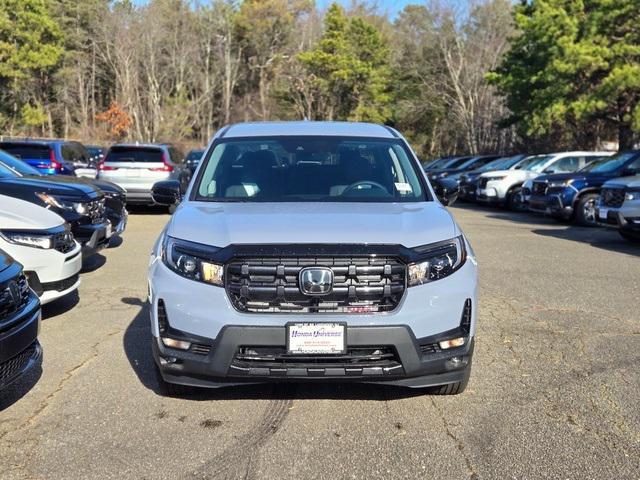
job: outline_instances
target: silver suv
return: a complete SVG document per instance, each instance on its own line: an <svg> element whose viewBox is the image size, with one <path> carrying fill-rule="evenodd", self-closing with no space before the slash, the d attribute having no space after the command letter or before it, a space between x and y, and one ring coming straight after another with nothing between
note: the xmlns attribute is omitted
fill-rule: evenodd
<svg viewBox="0 0 640 480"><path fill-rule="evenodd" d="M183 193L189 184L191 173L184 163L184 157L174 146L167 144L119 144L111 146L104 159L98 166L98 179L115 183L126 190L127 204L154 205L151 190L156 182L166 180L179 180Z"/></svg>
<svg viewBox="0 0 640 480"><path fill-rule="evenodd" d="M203 158L186 195L158 239L150 257L149 279L152 343L161 389L170 394L181 393L183 386L216 387L249 383L294 381L323 382L369 382L419 388L432 386L437 394L456 394L464 391L470 375L477 315L477 264L474 253L452 215L440 203L406 140L392 128L372 124L333 122L237 123L218 132ZM157 203L167 204L181 198L178 184L167 180L153 188Z"/></svg>
<svg viewBox="0 0 640 480"><path fill-rule="evenodd" d="M635 242L640 242L640 175L624 177L611 180L605 183L602 188L599 202L597 208L597 216L598 222L607 226L616 227L623 238Z"/></svg>

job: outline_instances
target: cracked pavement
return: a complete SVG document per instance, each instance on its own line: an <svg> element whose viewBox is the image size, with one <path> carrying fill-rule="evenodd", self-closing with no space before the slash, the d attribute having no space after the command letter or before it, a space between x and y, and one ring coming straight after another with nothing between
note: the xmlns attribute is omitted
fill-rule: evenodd
<svg viewBox="0 0 640 480"><path fill-rule="evenodd" d="M624 242L614 231L570 227L539 217L460 205L451 209L473 245L480 264L480 316L472 377L467 391L460 396L434 397L416 391L366 385L314 385L252 386L207 392L187 399L159 397L152 369L145 298L148 251L169 216L153 210L133 212L122 244L95 257L86 267L79 294L46 308L40 337L44 350L43 367L0 394L0 479L190 478L205 479L318 478L440 478L444 479L525 478L574 479L640 478L640 307L640 247Z"/></svg>

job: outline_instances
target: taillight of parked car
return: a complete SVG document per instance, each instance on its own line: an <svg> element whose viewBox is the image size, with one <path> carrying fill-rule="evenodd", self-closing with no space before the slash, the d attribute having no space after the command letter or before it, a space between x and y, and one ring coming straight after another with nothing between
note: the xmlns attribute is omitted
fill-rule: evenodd
<svg viewBox="0 0 640 480"><path fill-rule="evenodd" d="M168 159L166 153L163 153L163 167L149 168L150 171L163 172L173 172L174 168L168 161Z"/></svg>
<svg viewBox="0 0 640 480"><path fill-rule="evenodd" d="M105 165L105 161L102 161L98 163L97 167L98 171L111 171L116 170L119 168L113 166Z"/></svg>

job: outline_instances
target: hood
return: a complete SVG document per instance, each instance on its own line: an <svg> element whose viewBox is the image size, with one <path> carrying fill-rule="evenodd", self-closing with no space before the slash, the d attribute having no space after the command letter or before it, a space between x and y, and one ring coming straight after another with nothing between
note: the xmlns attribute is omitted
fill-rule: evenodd
<svg viewBox="0 0 640 480"><path fill-rule="evenodd" d="M127 190L113 183L107 181L88 178L79 178L81 177L75 179L87 184L94 186L105 192L114 193L125 195Z"/></svg>
<svg viewBox="0 0 640 480"><path fill-rule="evenodd" d="M512 179L521 179L523 180L537 177L541 174L535 172L524 170L497 170L495 171L491 171L483 172L480 176L480 178L493 177L503 176Z"/></svg>
<svg viewBox="0 0 640 480"><path fill-rule="evenodd" d="M29 230L43 230L59 226L65 223L63 219L55 213L41 206L11 197L0 195L0 229Z"/></svg>
<svg viewBox="0 0 640 480"><path fill-rule="evenodd" d="M100 195L100 191L94 186L81 181L73 177L51 175L49 176L28 176L22 177L4 178L0 180L0 184L11 184L14 186L35 191L48 193L53 195L68 196L76 196L94 198Z"/></svg>
<svg viewBox="0 0 640 480"><path fill-rule="evenodd" d="M213 246L225 247L231 244L332 244L348 243L359 244L400 244L406 247L412 247L449 239L457 235L457 229L449 212L439 202L399 203L266 203L234 202L224 203L186 202L179 207L172 217L167 232L169 236Z"/></svg>
<svg viewBox="0 0 640 480"><path fill-rule="evenodd" d="M636 175L636 176L621 177L613 179L608 181L603 185L604 187L617 186L633 188L637 188L640 187L640 176Z"/></svg>
<svg viewBox="0 0 640 480"><path fill-rule="evenodd" d="M552 183L558 183L563 182L569 180L583 180L587 178L587 173L573 172L571 173L563 173L543 175L539 176L536 180L540 181L544 181Z"/></svg>

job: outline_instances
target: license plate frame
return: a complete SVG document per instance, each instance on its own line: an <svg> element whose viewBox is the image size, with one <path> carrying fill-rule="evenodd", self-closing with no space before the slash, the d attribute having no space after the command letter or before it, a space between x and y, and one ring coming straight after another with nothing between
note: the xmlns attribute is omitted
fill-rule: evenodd
<svg viewBox="0 0 640 480"><path fill-rule="evenodd" d="M607 208L599 208L598 212L598 216L600 220L607 221L609 209Z"/></svg>
<svg viewBox="0 0 640 480"><path fill-rule="evenodd" d="M290 322L285 325L286 335L286 346L287 354L292 355L320 355L324 356L339 355L345 355L347 348L347 327L345 322ZM341 339L340 343L332 342L332 336L325 337L325 342L322 342L322 336L312 335L320 328L329 329L328 333L335 332L342 332L336 337ZM292 333L297 331L311 334L310 337L301 336L292 343ZM308 347L304 349L304 339L310 341ZM315 349L313 344L316 340Z"/></svg>

